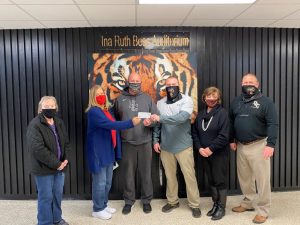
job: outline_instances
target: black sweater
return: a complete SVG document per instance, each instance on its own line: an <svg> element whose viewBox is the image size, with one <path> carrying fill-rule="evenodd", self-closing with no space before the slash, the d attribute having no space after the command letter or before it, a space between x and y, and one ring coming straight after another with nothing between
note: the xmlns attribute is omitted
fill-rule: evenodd
<svg viewBox="0 0 300 225"><path fill-rule="evenodd" d="M244 142L249 142L267 137L267 146L274 147L276 143L278 127L277 116L275 106L273 102L268 98L264 96L261 96L250 101L245 101L242 96L240 96L235 98L231 104L230 110L231 132L231 136L230 141L231 143L235 141Z"/></svg>
<svg viewBox="0 0 300 225"><path fill-rule="evenodd" d="M28 126L26 136L28 149L31 155L31 159L32 173L36 175L47 175L56 174L57 170L61 164L61 162L67 159L67 154L70 150L70 146L68 136L63 121L57 117L54 118L57 133L59 137L59 141L61 148L61 157L60 161L57 157L57 146L55 136L53 132L47 123L45 118L40 114L33 119L32 119Z"/></svg>
<svg viewBox="0 0 300 225"><path fill-rule="evenodd" d="M192 134L194 145L196 149L209 147L211 151L216 152L226 152L224 150L228 149L229 145L229 135L230 131L228 114L226 110L219 105L218 105L208 114L205 109L199 113L196 119L192 129ZM203 129L202 122L204 118L204 129L208 128L205 132ZM212 115L213 117L209 125L208 124Z"/></svg>

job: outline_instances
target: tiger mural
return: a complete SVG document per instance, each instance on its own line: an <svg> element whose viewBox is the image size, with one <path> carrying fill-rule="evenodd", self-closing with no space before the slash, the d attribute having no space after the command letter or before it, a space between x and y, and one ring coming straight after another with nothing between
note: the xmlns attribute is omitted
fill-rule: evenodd
<svg viewBox="0 0 300 225"><path fill-rule="evenodd" d="M132 73L136 73L140 75L142 80L141 90L150 95L155 102L165 96L165 80L172 75L178 76L181 92L192 97L194 104L194 111L198 112L197 89L197 76L195 68L192 65L191 60L192 58L195 65L196 61L196 56L185 52L175 52L170 53L157 53L147 54L125 53L96 53L92 54L89 70L88 78L91 86L95 84L99 84L106 91L110 101L112 101L117 98L127 85L128 76Z"/></svg>

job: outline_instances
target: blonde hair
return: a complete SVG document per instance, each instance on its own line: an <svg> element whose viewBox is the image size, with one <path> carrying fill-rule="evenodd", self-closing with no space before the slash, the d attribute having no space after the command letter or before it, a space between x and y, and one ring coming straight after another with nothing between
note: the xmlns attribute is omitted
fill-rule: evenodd
<svg viewBox="0 0 300 225"><path fill-rule="evenodd" d="M88 112L89 111L91 107L95 106L101 108L103 110L108 110L110 106L110 104L109 102L106 94L103 90L100 85L94 85L89 91L89 101L88 106L85 111L86 112ZM96 100L97 92L100 88L104 93L106 97L106 104L104 105L99 105Z"/></svg>
<svg viewBox="0 0 300 225"><path fill-rule="evenodd" d="M221 96L222 98L221 92L218 88L214 87L209 87L205 89L202 95L202 100L205 104L205 97L211 94L216 93L217 93L219 97L218 99L218 103L221 104L222 100L221 102Z"/></svg>
<svg viewBox="0 0 300 225"><path fill-rule="evenodd" d="M42 112L42 105L44 101L51 100L55 103L56 109L57 112L58 110L58 106L56 98L53 96L43 96L40 100L38 104L38 114Z"/></svg>

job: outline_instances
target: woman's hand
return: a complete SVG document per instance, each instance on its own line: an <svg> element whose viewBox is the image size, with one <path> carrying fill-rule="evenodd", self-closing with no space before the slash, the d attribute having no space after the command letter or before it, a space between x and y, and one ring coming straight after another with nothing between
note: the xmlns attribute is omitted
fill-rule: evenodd
<svg viewBox="0 0 300 225"><path fill-rule="evenodd" d="M134 125L135 126L141 123L141 118L135 117L134 118L133 116L132 121Z"/></svg>
<svg viewBox="0 0 300 225"><path fill-rule="evenodd" d="M64 160L61 164L59 168L56 170L60 170L59 171L64 169L67 165L68 164L68 160Z"/></svg>

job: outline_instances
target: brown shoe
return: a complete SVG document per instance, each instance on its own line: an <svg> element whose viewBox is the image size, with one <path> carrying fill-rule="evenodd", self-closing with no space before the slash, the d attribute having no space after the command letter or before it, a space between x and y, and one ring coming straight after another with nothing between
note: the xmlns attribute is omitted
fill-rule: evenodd
<svg viewBox="0 0 300 225"><path fill-rule="evenodd" d="M253 211L256 209L252 208L247 209L249 208L244 208L244 207L240 205L241 206L239 206L232 208L233 213L234 212L241 213L247 211Z"/></svg>
<svg viewBox="0 0 300 225"><path fill-rule="evenodd" d="M263 216L259 215L256 215L253 220L253 223L259 224L264 223L267 219L268 217Z"/></svg>

